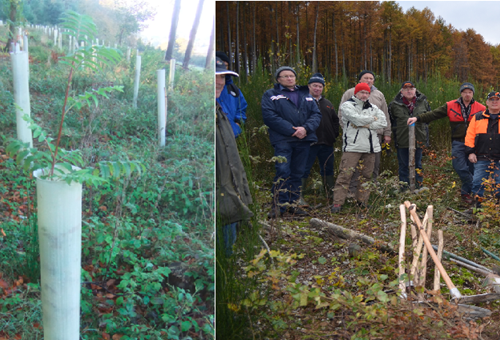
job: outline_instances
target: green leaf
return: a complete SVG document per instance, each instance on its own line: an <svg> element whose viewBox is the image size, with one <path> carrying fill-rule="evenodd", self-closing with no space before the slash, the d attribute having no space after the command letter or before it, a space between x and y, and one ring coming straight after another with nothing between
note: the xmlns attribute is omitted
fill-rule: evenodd
<svg viewBox="0 0 500 340"><path fill-rule="evenodd" d="M319 263L323 265L324 264L327 262L327 259L323 257L319 257L318 260Z"/></svg>
<svg viewBox="0 0 500 340"><path fill-rule="evenodd" d="M192 325L190 321L186 320L187 321L182 321L181 324L181 331L184 332L185 332L190 329Z"/></svg>

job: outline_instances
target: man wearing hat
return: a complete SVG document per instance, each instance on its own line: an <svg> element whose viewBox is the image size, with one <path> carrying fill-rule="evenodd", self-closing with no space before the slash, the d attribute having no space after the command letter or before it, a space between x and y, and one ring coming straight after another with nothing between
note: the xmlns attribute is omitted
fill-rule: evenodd
<svg viewBox="0 0 500 340"><path fill-rule="evenodd" d="M461 188L461 196L463 201L468 204L475 202L471 196L474 171L474 164L469 161L465 149L465 139L467 128L474 115L485 110L485 106L474 100L474 87L471 83L465 82L460 87L460 98L447 102L446 104L432 111L423 113L417 117L408 118L408 125L418 122L429 123L440 118L448 117L450 123L452 143L452 164L462 183Z"/></svg>
<svg viewBox="0 0 500 340"><path fill-rule="evenodd" d="M424 112L431 110L430 106L425 95L418 91L412 82L407 81L402 84L400 91L389 105L389 111L397 153L399 167L398 171L399 175L399 180L408 184L401 188L406 189L409 184L409 127L407 123L409 118L416 117ZM416 147L415 155L416 183L417 187L421 186L423 181L422 162L422 148L428 146L429 137L428 124L421 122L416 122L415 129L415 135Z"/></svg>
<svg viewBox="0 0 500 340"><path fill-rule="evenodd" d="M370 103L376 105L379 109L383 111L386 117L387 125L385 128L377 130L377 133L380 143L385 143L389 144L391 141L391 123L389 118L387 102L383 93L374 86L375 76L373 72L368 70L363 70L358 76L358 83L366 83L369 87L371 92L370 95ZM380 152L376 154L373 175L374 180L378 177L380 166L381 154ZM342 96L340 104L341 105L348 100L354 95L354 87L347 90ZM356 190L355 184L359 175L359 171L357 169L352 178L349 191L352 195ZM340 106L338 116L342 125L342 111Z"/></svg>
<svg viewBox="0 0 500 340"><path fill-rule="evenodd" d="M276 157L285 157L286 162L275 161L276 172L271 190L273 194L273 204L269 217L274 218L287 212L297 215L308 215L305 211L296 206L300 197L301 187L301 179L305 170L305 165L309 152L310 144L318 140L315 132L320 123L321 115L318 107L307 86L296 86L296 79L297 75L294 69L288 66L282 66L276 71L275 78L277 82L272 89L265 92L261 101L261 105L264 124L268 126L269 137Z"/></svg>
<svg viewBox="0 0 500 340"><path fill-rule="evenodd" d="M225 86L217 100L217 102L221 105L223 112L225 112L229 119L234 132L234 136L237 137L242 133L241 126L247 119L246 115L247 103L241 91L234 83L230 74L225 76ZM227 68L229 64L229 57L224 52L218 51L215 56L222 60Z"/></svg>
<svg viewBox="0 0 500 340"><path fill-rule="evenodd" d="M221 106L216 102L216 207L217 241L222 243L226 255L231 255L232 251L232 247L236 239L236 230L237 224L249 219L253 214L247 206L252 203L252 199L245 171L239 155L233 131L229 120L227 116L223 111ZM219 98L224 88L225 82L226 75L239 76L235 72L227 70L225 65L220 58L216 58L216 98ZM220 231L221 227L223 238L219 237Z"/></svg>
<svg viewBox="0 0 500 340"><path fill-rule="evenodd" d="M472 194L475 195L476 202L481 203L485 189L484 181L492 175L495 186L495 196L500 199L500 126L499 122L500 106L500 92L490 92L487 97L486 104L488 108L487 110L474 114L470 121L465 140L465 151L470 162L475 164L472 188Z"/></svg>
<svg viewBox="0 0 500 340"><path fill-rule="evenodd" d="M315 100L319 108L322 115L321 121L316 133L318 141L311 144L304 174L302 178L302 189L304 190L306 182L316 158L318 158L320 167L320 173L327 197L332 195L332 190L335 184L334 179L334 152L333 145L339 133L339 120L332 103L321 95L325 85L325 81L321 73L316 73L310 79L308 83L309 93ZM302 199L303 203L308 204Z"/></svg>
<svg viewBox="0 0 500 340"><path fill-rule="evenodd" d="M360 172L362 177L367 181L371 180L375 161L375 155L381 151L380 143L377 135L376 130L384 128L387 124L384 112L375 105L372 105L369 100L371 90L367 83L360 83L355 86L354 94L352 98L342 104L341 107L344 113L342 117L344 127L342 139L343 143L342 149L343 153L339 170L339 174L335 186L333 204L331 208L331 213L339 213L343 204L344 204L354 171L362 163ZM357 182L355 197L359 205L366 207L370 193L368 189Z"/></svg>

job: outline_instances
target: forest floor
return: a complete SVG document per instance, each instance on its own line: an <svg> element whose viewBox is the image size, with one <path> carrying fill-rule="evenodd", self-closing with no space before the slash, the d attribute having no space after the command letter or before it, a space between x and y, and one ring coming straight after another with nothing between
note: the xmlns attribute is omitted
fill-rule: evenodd
<svg viewBox="0 0 500 340"><path fill-rule="evenodd" d="M261 183L257 200L262 206L261 214L262 234L271 250L271 254L260 253L253 262L240 264L245 270L243 277L256 277L260 285L262 301L252 297L242 302L256 318L253 322L253 338L311 339L500 339L500 300L476 305L492 311L491 316L473 321L457 309L445 284L441 278L441 292L432 291L435 265L429 255L425 292L426 306L417 307L410 302L418 300L414 290L407 301L398 298L398 250L401 222L399 206L408 200L416 204L421 221L428 205L434 205L432 244L437 244L437 230L443 230L445 250L495 270L500 263L481 252L483 247L498 255L500 247L498 208L496 202L475 216L467 217L448 208L464 212L468 207L461 202L458 178L451 168L451 158L444 153L440 155L430 152L424 158L424 186L430 189L414 194L399 192L397 178L389 173L381 176L370 200L371 207L367 210L358 207L349 199L340 214L332 214L323 193L306 194L305 199L310 205L310 217L300 218L285 215L275 220L267 220L267 214L270 209L269 187ZM483 284L485 277L444 259L443 263L452 281L464 296L493 292ZM350 229L389 244L395 252L386 252L375 246L335 237L323 227L317 228L308 223L312 217ZM412 258L411 237L407 227L405 257L408 263ZM422 292L424 287L417 287L417 291ZM257 308L259 301L264 307ZM272 256L274 265L268 260Z"/></svg>

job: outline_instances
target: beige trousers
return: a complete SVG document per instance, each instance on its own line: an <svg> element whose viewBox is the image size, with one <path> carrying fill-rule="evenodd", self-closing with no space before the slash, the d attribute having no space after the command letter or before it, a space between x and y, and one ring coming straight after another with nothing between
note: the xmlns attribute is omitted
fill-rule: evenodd
<svg viewBox="0 0 500 340"><path fill-rule="evenodd" d="M345 201L353 175L356 169L361 165L360 173L364 180L366 182L371 180L375 163L376 155L377 154L347 152L343 152L338 175L334 190L334 197L333 204L343 205ZM358 202L366 204L369 198L370 192L361 185L358 178L356 182L356 192L355 197Z"/></svg>

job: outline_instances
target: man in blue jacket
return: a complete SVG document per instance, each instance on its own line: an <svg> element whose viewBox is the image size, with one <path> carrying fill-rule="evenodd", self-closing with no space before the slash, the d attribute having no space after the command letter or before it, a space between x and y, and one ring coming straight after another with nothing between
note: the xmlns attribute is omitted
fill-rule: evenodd
<svg viewBox="0 0 500 340"><path fill-rule="evenodd" d="M271 219L288 212L300 216L308 215L305 211L297 207L301 189L301 179L304 173L311 143L317 141L316 130L321 122L321 114L315 100L309 93L309 87L296 85L296 79L297 75L293 68L286 66L282 66L277 71L275 77L277 81L273 88L265 92L261 102L263 121L268 126L270 141L275 151L274 155L284 157L286 162L275 161L276 174L272 185L273 201L272 209L269 215Z"/></svg>
<svg viewBox="0 0 500 340"><path fill-rule="evenodd" d="M246 115L247 103L241 91L233 82L231 75L227 74L226 76L225 85L220 95L216 100L222 108L223 112L225 112L230 122L235 137L238 137L242 133L241 126L247 119ZM216 51L216 57L220 58L224 63L227 69L230 61L228 56L224 52Z"/></svg>

